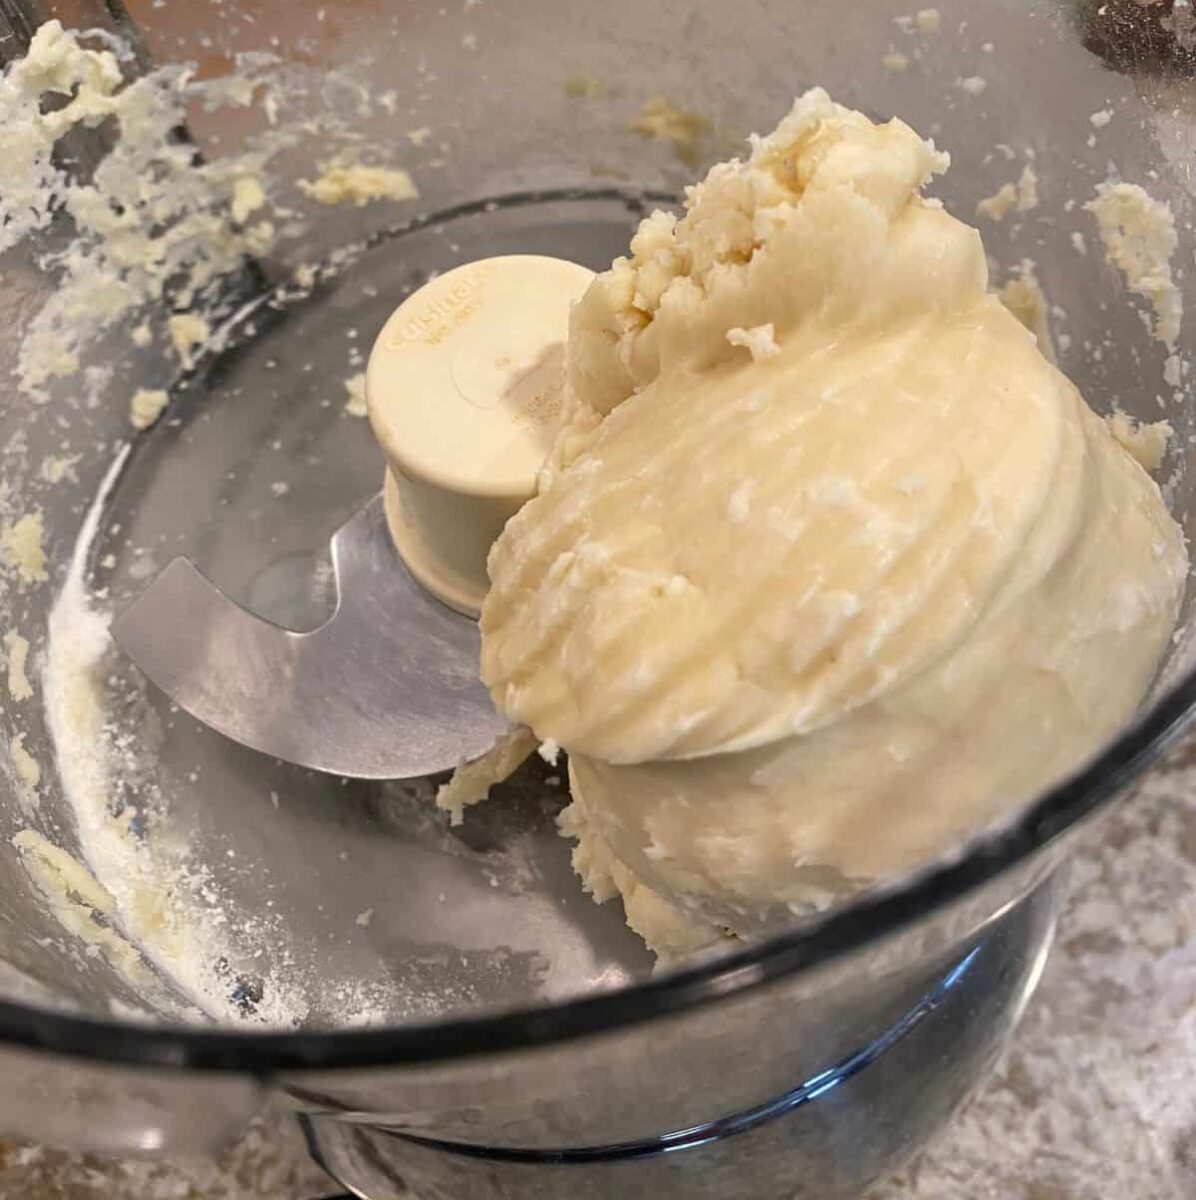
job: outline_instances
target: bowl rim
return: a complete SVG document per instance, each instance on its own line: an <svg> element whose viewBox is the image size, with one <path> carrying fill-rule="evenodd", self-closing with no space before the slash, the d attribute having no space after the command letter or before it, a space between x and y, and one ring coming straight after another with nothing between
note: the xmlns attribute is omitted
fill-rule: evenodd
<svg viewBox="0 0 1196 1200"><path fill-rule="evenodd" d="M39 1051L112 1065L272 1077L285 1073L425 1066L507 1052L528 1051L586 1036L603 1034L735 996L828 963L886 937L975 890L1052 843L1142 776L1196 717L1196 669L1192 670L1088 763L1026 805L1013 820L981 835L957 858L860 897L797 929L776 935L735 952L605 992L498 1012L359 1029L309 1031L241 1031L236 1029L159 1025L78 1015L0 999L0 1046Z"/></svg>

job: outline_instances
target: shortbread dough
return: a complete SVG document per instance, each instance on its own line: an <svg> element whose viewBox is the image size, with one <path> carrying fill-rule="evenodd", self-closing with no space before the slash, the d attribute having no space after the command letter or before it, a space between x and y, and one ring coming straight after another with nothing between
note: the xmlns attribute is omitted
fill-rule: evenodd
<svg viewBox="0 0 1196 1200"><path fill-rule="evenodd" d="M628 256L597 277L573 312L567 355L567 424L542 475L539 493L510 521L489 557L492 586L481 616L483 677L506 716L569 751L573 800L561 824L577 841L575 865L598 900L622 893L631 923L660 954L685 953L727 933L752 936L950 850L1080 763L1134 714L1172 631L1188 566L1183 538L1154 483L989 289L981 237L920 190L949 160L898 119L879 125L811 90L745 160L719 164L689 192L681 219L658 211L641 223Z"/></svg>

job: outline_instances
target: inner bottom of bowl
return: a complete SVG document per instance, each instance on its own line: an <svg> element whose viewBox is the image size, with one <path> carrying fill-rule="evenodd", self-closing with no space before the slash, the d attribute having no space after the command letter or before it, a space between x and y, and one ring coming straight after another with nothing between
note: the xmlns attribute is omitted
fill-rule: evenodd
<svg viewBox="0 0 1196 1200"><path fill-rule="evenodd" d="M554 821L567 796L564 762L552 767L537 757L455 830L434 806L435 781L375 784L332 778L282 764L233 744L180 713L112 651L87 668L109 720L101 745L59 736L59 757L87 756L80 777L108 776L108 787L67 788L89 868L134 922L122 922L168 990L209 1017L311 1027L391 1022L556 999L623 983L649 973L652 957L624 925L619 904L596 906L581 890ZM564 257L600 269L622 250L646 207L669 199L602 191L505 196L459 207L340 252L315 268L309 286L288 285L250 299L178 391L160 424L137 440L100 512L91 542L79 549L89 595L75 603L116 613L174 556L187 555L232 598L292 629L312 628L329 615L335 599L328 557L328 538L382 483L383 461L366 421L347 407L375 335L397 303L436 272L487 255L533 252ZM80 665L50 646L67 683ZM68 613L70 627L85 625L85 613Z"/></svg>

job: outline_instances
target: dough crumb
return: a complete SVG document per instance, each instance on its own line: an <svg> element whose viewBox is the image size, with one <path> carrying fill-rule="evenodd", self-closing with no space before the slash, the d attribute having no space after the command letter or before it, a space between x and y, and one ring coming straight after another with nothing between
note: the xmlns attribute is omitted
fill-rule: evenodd
<svg viewBox="0 0 1196 1200"><path fill-rule="evenodd" d="M177 356L184 369L190 369L194 364L194 350L208 340L211 331L207 321L200 315L188 312L174 314L170 318L168 324L171 341Z"/></svg>
<svg viewBox="0 0 1196 1200"><path fill-rule="evenodd" d="M33 689L27 674L27 665L30 646L28 640L15 630L10 630L4 636L4 644L7 657L7 685L11 698L16 701L22 701L32 697Z"/></svg>
<svg viewBox="0 0 1196 1200"><path fill-rule="evenodd" d="M547 764L555 767L558 763L560 752L560 747L558 743L551 739L547 739L540 743L537 752L540 758Z"/></svg>
<svg viewBox="0 0 1196 1200"><path fill-rule="evenodd" d="M86 49L79 40L91 38L50 19L37 28L24 57L7 61L0 86L0 116L5 132L6 155L0 157L0 249L7 249L46 227L59 212L74 223L72 244L53 262L54 284L24 330L15 365L21 391L39 403L49 400L48 382L79 372L83 349L99 336L128 319L135 322L169 290L182 310L250 255L266 250L273 232L260 225L249 231L233 226L228 202L235 172L230 158L208 163L174 135L197 99L218 106L252 95L255 82L241 75L235 80L195 80L181 63L131 73L125 81L121 57L110 48ZM98 157L83 170L68 145L74 135L101 126L112 130L92 147ZM132 344L149 344L149 330L137 327ZM257 156L262 162L277 151L273 148Z"/></svg>
<svg viewBox="0 0 1196 1200"><path fill-rule="evenodd" d="M39 466L39 476L43 481L55 485L68 478L76 482L74 471L75 465L80 461L81 455L76 455L53 456L45 458Z"/></svg>
<svg viewBox="0 0 1196 1200"><path fill-rule="evenodd" d="M564 91L566 96L571 99L595 99L600 97L605 93L606 87L603 81L599 78L582 74L576 74L568 77L564 82Z"/></svg>
<svg viewBox="0 0 1196 1200"><path fill-rule="evenodd" d="M669 143L674 154L683 164L693 167L701 160L701 142L710 129L710 122L700 114L677 107L661 95L655 95L645 103L640 113L629 125L629 131L643 137Z"/></svg>
<svg viewBox="0 0 1196 1200"><path fill-rule="evenodd" d="M1090 115L1089 120L1091 124L1094 128L1102 128L1106 126L1111 122L1113 115L1112 111L1107 109L1094 112Z"/></svg>
<svg viewBox="0 0 1196 1200"><path fill-rule="evenodd" d="M1161 464L1174 431L1170 423L1164 420L1151 423L1140 422L1117 409L1105 419L1114 438L1147 472L1155 472Z"/></svg>
<svg viewBox="0 0 1196 1200"><path fill-rule="evenodd" d="M1024 167L1019 178L1017 186L1017 208L1019 212L1029 211L1037 207L1039 202L1038 183L1038 177L1032 165L1028 163Z"/></svg>
<svg viewBox="0 0 1196 1200"><path fill-rule="evenodd" d="M152 331L148 322L143 322L134 328L131 334L131 340L136 347L141 348L146 348L152 343Z"/></svg>
<svg viewBox="0 0 1196 1200"><path fill-rule="evenodd" d="M1087 255L1087 245L1082 231L1072 231L1070 238L1072 245L1077 252L1082 255Z"/></svg>
<svg viewBox="0 0 1196 1200"><path fill-rule="evenodd" d="M13 523L6 523L0 533L0 552L6 565L15 570L23 584L33 584L46 581L48 577L46 569L47 557L43 546L44 530L44 519L40 509L26 514Z"/></svg>
<svg viewBox="0 0 1196 1200"><path fill-rule="evenodd" d="M231 212L234 220L243 224L251 214L266 203L266 194L259 180L253 176L240 176L234 181L231 203Z"/></svg>
<svg viewBox="0 0 1196 1200"><path fill-rule="evenodd" d="M987 88L987 80L983 77L978 75L961 78L957 80L957 86L970 95L976 97L980 96Z"/></svg>
<svg viewBox="0 0 1196 1200"><path fill-rule="evenodd" d="M939 34L941 27L941 12L936 8L926 8L917 11L915 15L915 22L919 32L926 35Z"/></svg>
<svg viewBox="0 0 1196 1200"><path fill-rule="evenodd" d="M286 482L276 481L271 483L270 487L271 493L275 498L280 498L288 494L290 489Z"/></svg>
<svg viewBox="0 0 1196 1200"><path fill-rule="evenodd" d="M994 221L1001 221L1014 207L1018 201L1018 191L1013 183L1005 183L992 195L981 200L976 206L976 214L990 219Z"/></svg>
<svg viewBox="0 0 1196 1200"><path fill-rule="evenodd" d="M299 187L304 193L322 204L329 205L351 204L358 207L377 200L405 201L418 198L419 192L410 174L404 169L359 165L350 166L327 166L315 181L299 180Z"/></svg>
<svg viewBox="0 0 1196 1200"><path fill-rule="evenodd" d="M437 806L449 814L451 826L461 825L464 819L464 809L487 798L491 788L507 779L529 756L537 747L539 741L527 727L517 727L498 739L493 747L480 757L457 767L449 781L438 789L436 800Z"/></svg>
<svg viewBox="0 0 1196 1200"><path fill-rule="evenodd" d="M363 418L367 416L367 407L365 385L365 374L360 372L344 380L344 385L348 398L345 404L345 411L351 416Z"/></svg>
<svg viewBox="0 0 1196 1200"><path fill-rule="evenodd" d="M726 338L731 345L748 349L753 361L760 362L777 356L781 351L775 339L774 326L771 322L747 329L740 327L733 327L727 330Z"/></svg>
<svg viewBox="0 0 1196 1200"><path fill-rule="evenodd" d="M1178 244L1173 215L1167 203L1153 199L1140 185L1108 182L1097 185L1097 197L1083 205L1096 219L1108 262L1120 269L1128 290L1148 300L1154 312L1153 336L1169 347L1174 347L1180 328L1183 312L1182 296L1174 281L1170 261Z"/></svg>
<svg viewBox="0 0 1196 1200"><path fill-rule="evenodd" d="M1033 260L1025 258L1016 267L1017 277L1007 282L997 294L1004 305L1035 337L1041 350L1051 362L1056 362L1056 355L1048 324L1049 303L1035 273Z"/></svg>
<svg viewBox="0 0 1196 1200"><path fill-rule="evenodd" d="M661 965L680 960L724 940L724 932L709 923L691 918L640 879L613 854L580 799L575 799L558 817L558 827L563 836L576 840L571 857L573 869L579 877L584 891L598 904L604 903L621 895L627 925L644 940Z"/></svg>
<svg viewBox="0 0 1196 1200"><path fill-rule="evenodd" d="M129 415L131 424L138 430L144 430L150 428L158 421L168 404L168 394L163 389L138 389L131 398Z"/></svg>
<svg viewBox="0 0 1196 1200"><path fill-rule="evenodd" d="M1164 362L1163 373L1164 382L1169 386L1178 389L1182 384L1184 361L1178 354L1170 354Z"/></svg>
<svg viewBox="0 0 1196 1200"><path fill-rule="evenodd" d="M363 928L368 928L372 921L375 909L371 908L367 908L356 916L355 921L356 925Z"/></svg>
<svg viewBox="0 0 1196 1200"><path fill-rule="evenodd" d="M409 142L416 147L422 147L430 139L432 131L429 127L421 127L419 128L407 131L406 136Z"/></svg>
<svg viewBox="0 0 1196 1200"><path fill-rule="evenodd" d="M41 768L37 761L24 745L25 733L18 733L10 740L10 758L19 782L30 792L36 794L41 780Z"/></svg>
<svg viewBox="0 0 1196 1200"><path fill-rule="evenodd" d="M895 50L891 50L882 56L882 64L885 70L891 73L902 73L909 67L909 58L902 52Z"/></svg>

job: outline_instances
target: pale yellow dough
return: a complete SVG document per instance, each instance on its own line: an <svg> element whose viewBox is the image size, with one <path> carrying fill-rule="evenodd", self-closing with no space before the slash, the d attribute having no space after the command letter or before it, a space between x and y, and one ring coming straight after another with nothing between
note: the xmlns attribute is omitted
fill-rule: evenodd
<svg viewBox="0 0 1196 1200"><path fill-rule="evenodd" d="M919 191L949 160L897 119L878 126L812 90L746 160L719 164L688 195L682 219L655 212L573 311L568 349L568 420L534 498L510 521L489 557L492 587L482 613L482 675L504 714L569 751L574 799L562 827L579 841L574 863L597 899L622 893L632 925L662 954L685 953L728 932L750 936L949 850L1082 761L1130 717L1148 685L1173 626L1187 566L1184 542L1152 481L990 290L980 236Z"/></svg>

